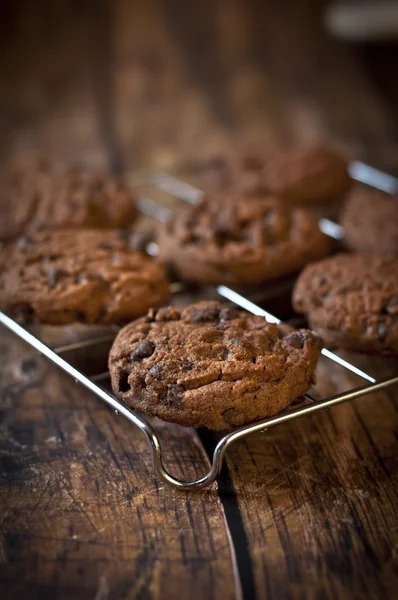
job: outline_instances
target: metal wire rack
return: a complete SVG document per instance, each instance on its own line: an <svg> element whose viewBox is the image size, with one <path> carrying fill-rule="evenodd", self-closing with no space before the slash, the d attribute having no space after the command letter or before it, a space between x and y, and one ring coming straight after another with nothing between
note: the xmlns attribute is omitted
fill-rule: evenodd
<svg viewBox="0 0 398 600"><path fill-rule="evenodd" d="M321 351L326 360L332 361L366 381L366 385L320 400L314 400L308 393L302 403L277 415L236 429L224 435L214 448L210 470L200 478L189 481L178 479L168 472L164 465L162 446L158 434L146 418L126 406L98 383L109 378L108 372L101 372L88 377L64 358L64 355L73 350L85 349L106 342L111 342L114 337L114 333L104 336L54 348L49 347L4 313L0 312L0 322L7 328L59 367L136 426L143 432L149 444L156 473L163 480L182 490L199 490L214 482L221 470L225 454L229 446L236 441L252 433L263 432L274 426L366 395L386 388L398 382L398 376L382 381L377 381L370 375L326 348ZM146 175L139 185L145 184L154 190L163 190L178 200L196 204L202 196L201 190L173 175L159 172ZM350 164L349 171L353 179L389 193L398 192L398 179L359 162L355 161ZM219 296L253 314L263 316L270 322L279 323L280 319L266 311L241 292L220 284L216 289ZM149 196L139 199L138 206L141 212L161 221L168 219L171 211ZM324 218L319 221L320 228L328 235L339 240L345 235L339 224ZM178 292L181 288L179 284L171 284L170 289L172 294ZM147 248L149 253L156 254L156 244L150 243Z"/></svg>

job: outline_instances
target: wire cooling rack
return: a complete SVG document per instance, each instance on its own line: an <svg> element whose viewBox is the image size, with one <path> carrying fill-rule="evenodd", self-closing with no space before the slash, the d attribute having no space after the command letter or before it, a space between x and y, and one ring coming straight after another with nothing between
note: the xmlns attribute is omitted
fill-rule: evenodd
<svg viewBox="0 0 398 600"><path fill-rule="evenodd" d="M308 394L300 405L286 410L278 415L238 428L224 435L215 446L210 470L202 477L189 481L178 479L168 472L164 465L162 444L155 429L146 418L127 407L99 384L109 378L109 372L100 372L88 377L64 358L70 351L83 350L113 340L116 333L54 348L48 346L4 313L0 312L0 322L6 327L89 390L140 429L147 439L152 455L155 471L160 478L182 490L199 490L211 484L220 473L226 451L232 443L255 432L263 432L274 426L366 395L386 388L398 382L398 376L382 381L377 381L370 375L326 348L322 352L324 359L338 364L341 368L358 376L366 382L363 386L320 400L316 400ZM172 211L156 200L156 191L162 190L177 200L196 204L203 194L201 190L173 175L159 172L147 175L140 183L150 190L150 194L139 199L138 206L141 212L154 218L159 221L166 221L170 216ZM353 179L389 193L398 192L398 180L391 176L362 163L355 161L350 164L349 171ZM263 316L270 322L279 323L279 319L256 304L251 297L227 286L222 285L215 288L219 296L253 314ZM324 218L319 221L320 228L329 236L339 240L343 238L344 232L340 226L332 220ZM171 295L181 290L181 284L170 284ZM156 244L150 243L147 249L149 253L155 255L157 251ZM154 192L155 198L151 197L151 191Z"/></svg>

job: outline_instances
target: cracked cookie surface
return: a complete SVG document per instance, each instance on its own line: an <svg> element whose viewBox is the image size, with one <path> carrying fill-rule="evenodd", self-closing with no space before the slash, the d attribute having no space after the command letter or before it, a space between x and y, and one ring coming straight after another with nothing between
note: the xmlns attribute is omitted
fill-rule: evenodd
<svg viewBox="0 0 398 600"><path fill-rule="evenodd" d="M168 299L168 283L162 266L140 253L130 249L121 232L110 230L83 230L42 231L21 238L16 242L6 244L0 250L0 305L2 310L16 317L51 324L63 324L76 321L107 324L130 320L146 313L149 307L159 307Z"/></svg>
<svg viewBox="0 0 398 600"><path fill-rule="evenodd" d="M301 208L290 209L271 197L262 197L249 199L239 196L206 196L198 206L188 208L180 212L173 221L161 226L158 233L159 258L174 269L180 278L199 283L254 284L295 272L312 260L318 259L328 254L331 246L330 239L319 230L317 219L310 211Z"/></svg>
<svg viewBox="0 0 398 600"><path fill-rule="evenodd" d="M293 296L293 305L296 311L307 315L310 324L322 337L325 344L375 354L398 354L398 256L377 256L373 254L359 253L355 254L340 254L308 266L299 277Z"/></svg>
<svg viewBox="0 0 398 600"><path fill-rule="evenodd" d="M234 308L227 308L215 301L204 301L184 308L166 307L149 311L147 316L132 322L120 331L110 352L109 363L113 392L128 405L149 415L190 427L204 426L215 430L230 429L280 412L305 393L315 380L315 370L322 346L320 337L307 330L294 331L284 326L267 323L263 317L254 316Z"/></svg>
<svg viewBox="0 0 398 600"><path fill-rule="evenodd" d="M72 166L52 165L43 161L35 165L3 174L0 180L0 240L10 240L25 232L48 228L125 228L133 221L137 213L133 195L129 188L118 182L108 173Z"/></svg>

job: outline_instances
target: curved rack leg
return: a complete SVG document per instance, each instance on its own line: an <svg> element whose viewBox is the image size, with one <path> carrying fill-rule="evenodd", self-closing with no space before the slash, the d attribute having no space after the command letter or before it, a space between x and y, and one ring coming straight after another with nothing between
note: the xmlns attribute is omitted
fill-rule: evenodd
<svg viewBox="0 0 398 600"><path fill-rule="evenodd" d="M279 415L242 427L227 434L221 439L214 450L211 469L205 475L198 479L190 481L186 481L175 478L165 469L162 458L162 451L160 441L153 427L142 418L129 409L117 399L98 386L43 343L6 315L0 311L0 322L9 329L84 386L139 428L144 434L149 444L155 469L158 476L165 481L182 490L198 490L209 486L216 478L221 470L225 453L230 444L249 434L258 432L287 421L336 405L385 388L398 382L398 377L381 382L375 383L308 405L296 408Z"/></svg>

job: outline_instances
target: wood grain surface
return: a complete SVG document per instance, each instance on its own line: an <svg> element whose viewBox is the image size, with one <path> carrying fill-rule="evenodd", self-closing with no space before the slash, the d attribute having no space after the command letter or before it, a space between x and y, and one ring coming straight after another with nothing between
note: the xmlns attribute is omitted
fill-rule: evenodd
<svg viewBox="0 0 398 600"><path fill-rule="evenodd" d="M270 430L266 434L254 435L231 449L227 462L243 518L252 560L252 575L258 598L395 598L398 571L397 554L398 453L397 436L398 400L396 387L391 389ZM318 371L318 388L325 397L363 384L358 377L349 375L341 368L323 358ZM398 373L396 361L391 359L377 369L380 377ZM373 360L358 360L358 355L345 353L345 358L370 371Z"/></svg>
<svg viewBox="0 0 398 600"><path fill-rule="evenodd" d="M155 479L146 442L140 433L3 329L0 335L0 597L16 599L223 598L395 598L398 581L398 437L398 389L393 389L248 438L232 447L218 485L197 494L181 493ZM394 48L360 49L338 44L320 27L324 2L312 0L260 3L253 0L222 0L185 3L180 0L53 1L5 0L0 4L0 124L2 161L23 161L39 154L65 160L78 160L126 171L152 166L167 168L245 144L262 144L270 149L296 141L329 140L340 149L390 171L396 171L398 150L397 91L393 75L398 56ZM188 478L200 475L208 466L207 451L215 441L208 435L158 423L166 449L167 465L174 474ZM331 366L320 365L319 386L323 394L334 393L358 383ZM397 362L349 356L380 378L398 370Z"/></svg>
<svg viewBox="0 0 398 600"><path fill-rule="evenodd" d="M199 494L189 494L177 491L156 479L146 441L127 421L111 412L106 406L51 366L10 333L2 331L1 406L2 413L1 434L0 510L1 518L0 559L1 598L170 598L183 597L239 599L239 590L222 505L214 488ZM166 465L175 476L193 478L208 468L208 460L195 433L190 430L168 425L161 428L161 438L166 450Z"/></svg>

